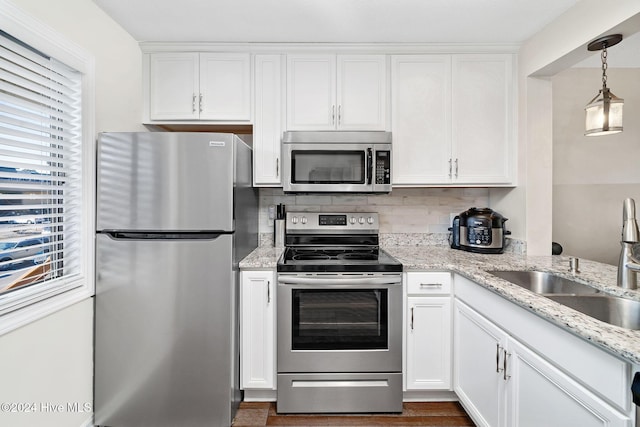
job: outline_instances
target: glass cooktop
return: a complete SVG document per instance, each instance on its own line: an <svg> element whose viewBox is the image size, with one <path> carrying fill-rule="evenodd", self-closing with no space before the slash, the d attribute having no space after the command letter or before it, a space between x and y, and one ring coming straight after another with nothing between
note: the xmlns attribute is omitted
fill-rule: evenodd
<svg viewBox="0 0 640 427"><path fill-rule="evenodd" d="M295 272L301 271L314 272L322 271L345 272L397 272L402 271L402 264L382 250L377 247L369 248L356 248L306 247L287 247L277 263L277 271L282 272L288 271Z"/></svg>

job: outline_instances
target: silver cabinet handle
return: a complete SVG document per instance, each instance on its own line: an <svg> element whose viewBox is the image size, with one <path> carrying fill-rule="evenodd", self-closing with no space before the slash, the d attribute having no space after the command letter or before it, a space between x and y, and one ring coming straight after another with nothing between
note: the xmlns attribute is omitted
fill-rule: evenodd
<svg viewBox="0 0 640 427"><path fill-rule="evenodd" d="M448 161L449 165L449 178L452 178L452 161L451 157Z"/></svg>
<svg viewBox="0 0 640 427"><path fill-rule="evenodd" d="M335 124L335 105L333 105L332 108L332 124Z"/></svg>
<svg viewBox="0 0 640 427"><path fill-rule="evenodd" d="M338 108L338 124L341 124L341 105L339 105Z"/></svg>
<svg viewBox="0 0 640 427"><path fill-rule="evenodd" d="M414 307L411 307L411 322L410 324L412 332L414 329Z"/></svg>
<svg viewBox="0 0 640 427"><path fill-rule="evenodd" d="M203 109L203 96L200 92L199 97L199 112L202 113Z"/></svg>
<svg viewBox="0 0 640 427"><path fill-rule="evenodd" d="M270 287L270 281L267 281L267 303L269 304L271 302Z"/></svg>
<svg viewBox="0 0 640 427"><path fill-rule="evenodd" d="M192 97L192 112L195 113L196 111L196 94L194 93Z"/></svg>
<svg viewBox="0 0 640 427"><path fill-rule="evenodd" d="M419 287L420 286L422 288L442 288L444 284L440 283L420 283Z"/></svg>
<svg viewBox="0 0 640 427"><path fill-rule="evenodd" d="M458 160L456 157L455 162L455 177L458 178Z"/></svg>
<svg viewBox="0 0 640 427"><path fill-rule="evenodd" d="M501 347L499 343L497 343L496 346L496 372L499 373L501 372L500 365L499 360L500 362L500 353Z"/></svg>
<svg viewBox="0 0 640 427"><path fill-rule="evenodd" d="M505 348L503 351L504 352L503 369L503 378L506 382L511 376L512 375L508 375L507 372L507 360L511 353L508 353Z"/></svg>
<svg viewBox="0 0 640 427"><path fill-rule="evenodd" d="M276 176L279 177L279 158L276 158Z"/></svg>

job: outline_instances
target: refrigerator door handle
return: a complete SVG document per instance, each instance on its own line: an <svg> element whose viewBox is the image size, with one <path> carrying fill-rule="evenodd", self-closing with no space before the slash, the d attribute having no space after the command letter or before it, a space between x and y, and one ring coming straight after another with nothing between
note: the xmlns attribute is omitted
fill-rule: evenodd
<svg viewBox="0 0 640 427"><path fill-rule="evenodd" d="M114 240L211 240L219 238L221 235L232 234L227 232L148 232L139 232L117 231L104 231L101 233L107 235Z"/></svg>

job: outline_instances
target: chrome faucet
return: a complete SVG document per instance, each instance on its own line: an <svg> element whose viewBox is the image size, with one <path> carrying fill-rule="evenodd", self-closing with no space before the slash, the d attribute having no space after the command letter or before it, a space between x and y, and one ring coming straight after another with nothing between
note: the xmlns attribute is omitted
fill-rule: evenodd
<svg viewBox="0 0 640 427"><path fill-rule="evenodd" d="M623 202L623 224L621 240L621 249L618 268L617 281L617 285L626 289L637 289L637 272L640 271L640 263L636 257L640 254L638 242L640 241L640 234L636 218L635 200L628 198Z"/></svg>

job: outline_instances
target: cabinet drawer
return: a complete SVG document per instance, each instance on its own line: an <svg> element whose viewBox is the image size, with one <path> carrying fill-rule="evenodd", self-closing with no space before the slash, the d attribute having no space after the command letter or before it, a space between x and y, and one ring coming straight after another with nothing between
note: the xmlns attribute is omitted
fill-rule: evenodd
<svg viewBox="0 0 640 427"><path fill-rule="evenodd" d="M447 272L407 272L407 293L423 295L428 294L451 294L451 273Z"/></svg>

